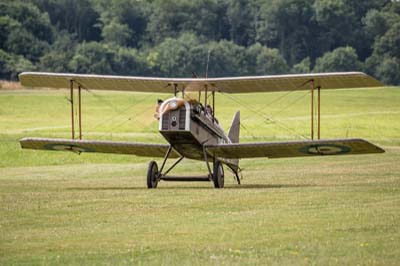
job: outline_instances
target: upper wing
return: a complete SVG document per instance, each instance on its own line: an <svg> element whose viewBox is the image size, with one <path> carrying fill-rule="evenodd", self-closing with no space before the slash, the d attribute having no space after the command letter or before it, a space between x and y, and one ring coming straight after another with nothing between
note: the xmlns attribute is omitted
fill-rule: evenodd
<svg viewBox="0 0 400 266"><path fill-rule="evenodd" d="M100 90L116 90L146 92L173 93L176 86L178 90L195 91L205 90L205 86L209 90L226 93L272 92L277 91L304 90L310 90L309 82L314 81L315 87L320 87L326 89L354 88L383 86L383 84L365 73L359 72L318 73L308 74L281 75L215 78L163 78L141 77L96 75L78 74L46 73L35 72L24 72L19 75L22 86L35 87L60 88L69 88L71 80L87 89Z"/></svg>
<svg viewBox="0 0 400 266"><path fill-rule="evenodd" d="M105 141L83 140L54 139L44 138L24 138L20 140L21 148L30 149L52 150L61 151L70 151L79 153L84 152L115 153L113 154L129 154L148 157L164 157L170 145L160 144L150 144L126 142ZM173 150L172 151L169 157L174 158L180 157L178 153Z"/></svg>
<svg viewBox="0 0 400 266"><path fill-rule="evenodd" d="M225 144L214 145L212 146L207 146L207 151L215 157L231 159L236 158L248 158L261 157L276 158L295 157L308 156L331 155L358 154L379 153L383 153L384 150L362 139L337 139L335 140L296 141L284 142L245 143Z"/></svg>

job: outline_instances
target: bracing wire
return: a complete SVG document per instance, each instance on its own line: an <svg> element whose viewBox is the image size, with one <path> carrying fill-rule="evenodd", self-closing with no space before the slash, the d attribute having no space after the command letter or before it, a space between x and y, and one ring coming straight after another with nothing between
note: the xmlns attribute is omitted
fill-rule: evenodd
<svg viewBox="0 0 400 266"><path fill-rule="evenodd" d="M147 95L145 96L136 102L136 103L129 106L122 110L118 111L118 112L116 115L112 116L109 118L98 123L91 128L92 131L94 131L98 129L98 128L107 124L112 124L116 119L122 115L126 114L127 112L139 104L143 103L146 99L148 97ZM137 113L136 115L138 115Z"/></svg>
<svg viewBox="0 0 400 266"><path fill-rule="evenodd" d="M255 137L254 135L246 126L245 127L243 123L240 123L240 127L243 128L252 139L257 139L256 135Z"/></svg>
<svg viewBox="0 0 400 266"><path fill-rule="evenodd" d="M134 107L144 102L148 97L148 95L146 95L135 103L122 110L118 108L109 101L106 100L102 97L81 85L81 88L85 89L88 92L93 96L99 101L103 103L105 105L110 107L115 111L118 113L114 116L113 116L106 120L104 120L99 123L98 123L92 127L89 131L94 131L100 127L100 126L104 126L105 124L110 123L112 124L116 119L130 110ZM130 117L129 118L125 120L121 123L119 123L115 126L112 125L111 131L117 128L130 121L136 121ZM148 108L139 113L135 114L135 116L139 116L150 109ZM77 116L76 106L75 108L75 116ZM104 136L107 134L105 132Z"/></svg>
<svg viewBox="0 0 400 266"><path fill-rule="evenodd" d="M304 139L308 139L307 137L291 128L285 124L280 121L273 119L267 115L258 113L257 110L254 109L250 107L245 103L229 95L230 94L222 93L225 95L235 102L249 110L254 113L265 121L265 120L271 122L277 126L295 135ZM305 95L301 95L303 96L298 98L295 100L297 101L304 97L307 93Z"/></svg>
<svg viewBox="0 0 400 266"><path fill-rule="evenodd" d="M276 114L280 113L285 110L287 109L294 104L298 102L310 93L311 92L307 91L306 92L298 97L293 101L292 101L284 107L275 112L270 116L275 116Z"/></svg>
<svg viewBox="0 0 400 266"><path fill-rule="evenodd" d="M123 125L124 125L129 122L133 122L137 121L136 117L138 117L143 114L150 110L150 106L149 108L143 109L142 112L136 113L134 116L128 117L129 118L123 121L118 124L117 124L110 129L110 131L112 131L122 126Z"/></svg>
<svg viewBox="0 0 400 266"><path fill-rule="evenodd" d="M278 102L282 99L286 97L290 94L294 92L293 90L292 90L288 92L275 98L269 102L264 105L265 106L260 108L256 111L259 112L263 112L266 108L270 107ZM248 116L243 119L244 120L245 120L249 118L249 116Z"/></svg>
<svg viewBox="0 0 400 266"><path fill-rule="evenodd" d="M84 89L99 101L112 108L114 111L119 112L120 110L114 105L109 101L105 99L99 95L98 95L92 91L86 88Z"/></svg>

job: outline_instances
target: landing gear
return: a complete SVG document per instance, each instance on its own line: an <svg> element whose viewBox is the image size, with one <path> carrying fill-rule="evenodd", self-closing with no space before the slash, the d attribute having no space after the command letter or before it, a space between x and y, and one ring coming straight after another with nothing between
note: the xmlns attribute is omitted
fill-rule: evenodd
<svg viewBox="0 0 400 266"><path fill-rule="evenodd" d="M223 165L219 160L214 159L213 169L212 170L208 159L207 154L204 149L204 157L208 170L208 175L204 176L172 176L166 175L185 158L182 156L176 161L166 170L164 172L164 168L167 160L172 149L170 146L166 154L159 170L156 162L152 160L149 164L147 174L147 186L149 189L156 188L160 180L167 181L207 181L205 182L213 181L215 188L224 188L224 172Z"/></svg>
<svg viewBox="0 0 400 266"><path fill-rule="evenodd" d="M215 189L216 188L223 188L224 186L224 173L223 166L220 161L215 161L214 163L212 179L214 184Z"/></svg>
<svg viewBox="0 0 400 266"><path fill-rule="evenodd" d="M147 186L149 189L152 188L156 188L159 180L159 175L157 163L155 161L151 161L149 164L147 174Z"/></svg>

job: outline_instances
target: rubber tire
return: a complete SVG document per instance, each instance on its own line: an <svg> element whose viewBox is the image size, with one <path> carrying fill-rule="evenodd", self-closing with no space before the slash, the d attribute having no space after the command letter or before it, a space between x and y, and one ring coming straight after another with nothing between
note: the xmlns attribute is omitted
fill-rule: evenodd
<svg viewBox="0 0 400 266"><path fill-rule="evenodd" d="M217 188L223 188L224 186L224 173L223 166L220 161L216 161L214 164L213 171L213 179L214 187Z"/></svg>
<svg viewBox="0 0 400 266"><path fill-rule="evenodd" d="M149 164L147 174L147 186L149 189L154 188L156 188L158 183L158 167L156 162L155 161L151 161Z"/></svg>

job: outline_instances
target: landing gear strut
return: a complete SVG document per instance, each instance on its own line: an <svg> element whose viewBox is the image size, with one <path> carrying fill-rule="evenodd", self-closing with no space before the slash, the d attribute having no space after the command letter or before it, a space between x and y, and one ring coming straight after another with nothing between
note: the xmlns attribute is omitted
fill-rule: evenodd
<svg viewBox="0 0 400 266"><path fill-rule="evenodd" d="M147 186L149 189L156 188L160 180L167 181L213 181L215 188L224 188L224 172L223 165L219 160L214 159L213 169L211 169L209 161L207 157L206 151L204 149L204 158L209 172L207 176L188 176L184 177L180 176L167 176L168 173L177 165L182 161L184 157L182 156L165 171L164 170L165 165L168 158L173 147L170 147L167 152L165 156L160 169L155 161L150 161L147 172Z"/></svg>

